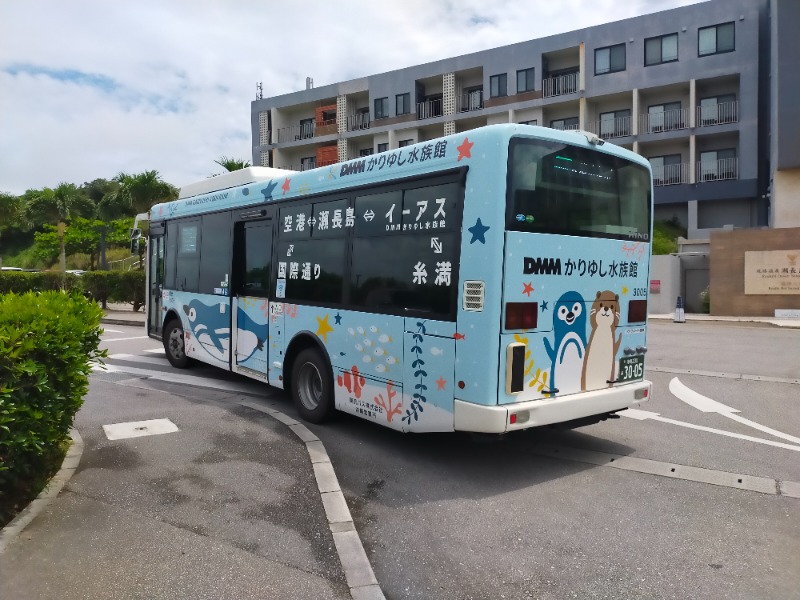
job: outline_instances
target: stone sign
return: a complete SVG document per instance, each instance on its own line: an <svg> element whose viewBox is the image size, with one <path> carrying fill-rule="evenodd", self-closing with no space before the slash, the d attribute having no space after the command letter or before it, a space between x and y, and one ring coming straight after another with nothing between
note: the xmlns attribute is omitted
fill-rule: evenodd
<svg viewBox="0 0 800 600"><path fill-rule="evenodd" d="M746 251L744 263L744 282L746 295L800 295L800 249L795 250L757 251Z"/></svg>

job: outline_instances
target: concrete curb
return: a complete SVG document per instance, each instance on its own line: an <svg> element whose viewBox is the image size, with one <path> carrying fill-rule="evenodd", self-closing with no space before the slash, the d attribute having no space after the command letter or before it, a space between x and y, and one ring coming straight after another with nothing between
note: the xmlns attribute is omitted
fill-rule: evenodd
<svg viewBox="0 0 800 600"><path fill-rule="evenodd" d="M0 532L0 553L4 552L6 548L24 529L58 494L75 472L80 462L84 446L82 438L76 429L72 428L70 432L72 443L68 450L59 470L36 498L6 526Z"/></svg>
<svg viewBox="0 0 800 600"><path fill-rule="evenodd" d="M113 318L108 318L104 317L100 319L102 324L109 324L126 326L137 327L143 327L145 322L141 321Z"/></svg>
<svg viewBox="0 0 800 600"><path fill-rule="evenodd" d="M303 424L281 412L264 406L254 401L247 400L237 402L241 405L269 415L286 425L305 444L312 465L331 533L343 568L351 596L355 600L386 600L378 583L357 531L328 454L321 440Z"/></svg>

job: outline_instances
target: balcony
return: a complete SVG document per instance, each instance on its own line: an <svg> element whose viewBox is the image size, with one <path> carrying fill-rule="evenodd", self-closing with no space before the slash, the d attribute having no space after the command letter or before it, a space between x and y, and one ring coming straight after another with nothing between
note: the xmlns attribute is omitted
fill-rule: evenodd
<svg viewBox="0 0 800 600"><path fill-rule="evenodd" d="M366 112L362 113L358 113L348 116L347 123L347 130L350 131L369 129L370 125L370 117L369 113Z"/></svg>
<svg viewBox="0 0 800 600"><path fill-rule="evenodd" d="M632 135L631 124L631 116L625 117L608 118L595 121L592 125L592 131L603 139L623 137Z"/></svg>
<svg viewBox="0 0 800 600"><path fill-rule="evenodd" d="M579 124L569 125L557 125L551 124L551 128L553 129L565 131L576 131L580 129Z"/></svg>
<svg viewBox="0 0 800 600"><path fill-rule="evenodd" d="M733 123L738 122L738 101L718 103L705 106L698 106L696 110L697 126L702 127L728 123Z"/></svg>
<svg viewBox="0 0 800 600"><path fill-rule="evenodd" d="M417 104L417 118L421 120L438 117L442 116L443 112L442 108L443 106L443 100L439 98L434 100L428 100Z"/></svg>
<svg viewBox="0 0 800 600"><path fill-rule="evenodd" d="M571 94L577 92L578 86L578 73L576 72L548 78L542 80L542 93L545 98L558 96L566 94Z"/></svg>
<svg viewBox="0 0 800 600"><path fill-rule="evenodd" d="M277 144L285 143L313 138L315 134L315 126L313 122L310 122L279 129L276 132Z"/></svg>
<svg viewBox="0 0 800 600"><path fill-rule="evenodd" d="M700 182L738 179L738 158L726 158L712 161L702 161L697 163L697 181Z"/></svg>
<svg viewBox="0 0 800 600"><path fill-rule="evenodd" d="M668 131L686 129L688 126L688 109L684 108L660 112L656 112L640 115L639 128L639 133L658 133Z"/></svg>
<svg viewBox="0 0 800 600"><path fill-rule="evenodd" d="M305 160L301 160L300 164L296 164L284 165L277 168L295 171L305 171L320 167L328 166L336 163L338 161L327 161Z"/></svg>
<svg viewBox="0 0 800 600"><path fill-rule="evenodd" d="M459 95L456 99L457 100L456 109L457 112L465 112L479 110L483 108L483 90L475 90L470 92Z"/></svg>
<svg viewBox="0 0 800 600"><path fill-rule="evenodd" d="M653 184L655 187L680 184L689 183L689 163L680 163L678 164L665 165L658 167L653 167Z"/></svg>

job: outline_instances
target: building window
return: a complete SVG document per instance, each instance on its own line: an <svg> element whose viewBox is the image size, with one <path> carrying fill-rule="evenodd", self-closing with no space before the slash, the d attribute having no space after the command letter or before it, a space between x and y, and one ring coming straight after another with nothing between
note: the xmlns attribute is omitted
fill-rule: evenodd
<svg viewBox="0 0 800 600"><path fill-rule="evenodd" d="M402 115L410 113L410 93L405 93L396 95L396 115Z"/></svg>
<svg viewBox="0 0 800 600"><path fill-rule="evenodd" d="M414 139L407 139L399 141L398 146L399 147L403 147L408 146L414 143Z"/></svg>
<svg viewBox="0 0 800 600"><path fill-rule="evenodd" d="M537 126L538 124L538 119L535 119L531 120L519 121L519 124Z"/></svg>
<svg viewBox="0 0 800 600"><path fill-rule="evenodd" d="M621 110L603 113L600 114L599 130L601 138L621 137L631 135L631 129L630 125L631 117L631 112L629 109Z"/></svg>
<svg viewBox="0 0 800 600"><path fill-rule="evenodd" d="M304 157L300 159L300 170L305 171L316 167L316 157L312 156L310 157Z"/></svg>
<svg viewBox="0 0 800 600"><path fill-rule="evenodd" d="M738 107L735 94L725 94L701 99L699 113L699 126L705 126L726 123L738 122Z"/></svg>
<svg viewBox="0 0 800 600"><path fill-rule="evenodd" d="M649 66L678 60L678 34L674 33L666 35L652 38L645 39L645 66Z"/></svg>
<svg viewBox="0 0 800 600"><path fill-rule="evenodd" d="M658 156L649 158L653 173L653 182L655 186L669 185L674 184L685 183L683 176L683 172L680 154L672 154L670 155Z"/></svg>
<svg viewBox="0 0 800 600"><path fill-rule="evenodd" d="M380 143L378 144L377 145L377 151L378 153L385 152L388 150L388 143Z"/></svg>
<svg viewBox="0 0 800 600"><path fill-rule="evenodd" d="M493 98L507 96L507 74L503 73L503 74L494 75L490 77L490 96Z"/></svg>
<svg viewBox="0 0 800 600"><path fill-rule="evenodd" d="M710 181L724 179L736 179L738 175L738 168L735 148L701 152L700 157L698 180L703 181Z"/></svg>
<svg viewBox="0 0 800 600"><path fill-rule="evenodd" d="M535 89L535 68L530 68L517 71L517 93L532 91Z"/></svg>
<svg viewBox="0 0 800 600"><path fill-rule="evenodd" d="M388 97L384 97L382 98L378 98L374 100L374 107L375 119L381 119L389 117L388 102Z"/></svg>
<svg viewBox="0 0 800 600"><path fill-rule="evenodd" d="M698 56L703 56L734 51L735 49L735 35L734 22L722 24L698 29Z"/></svg>
<svg viewBox="0 0 800 600"><path fill-rule="evenodd" d="M680 102L671 102L658 105L653 105L648 108L648 131L652 133L686 128Z"/></svg>
<svg viewBox="0 0 800 600"><path fill-rule="evenodd" d="M368 156L373 154L373 148L364 148L359 151L359 156L361 157Z"/></svg>
<svg viewBox="0 0 800 600"><path fill-rule="evenodd" d="M626 56L625 43L607 47L595 49L595 75L598 75L612 72L623 71L626 69Z"/></svg>
<svg viewBox="0 0 800 600"><path fill-rule="evenodd" d="M579 127L579 117L571 117L567 118L552 120L550 122L550 127L554 129L565 130L577 130Z"/></svg>
<svg viewBox="0 0 800 600"><path fill-rule="evenodd" d="M294 139L306 139L310 138L314 136L314 118L310 118L306 119L300 119L300 134Z"/></svg>

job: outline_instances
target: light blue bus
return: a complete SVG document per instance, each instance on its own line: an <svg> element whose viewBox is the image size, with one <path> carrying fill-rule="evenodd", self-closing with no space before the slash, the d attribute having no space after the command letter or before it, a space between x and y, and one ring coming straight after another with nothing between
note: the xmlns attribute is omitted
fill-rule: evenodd
<svg viewBox="0 0 800 600"><path fill-rule="evenodd" d="M556 423L590 424L650 398L651 383L644 379L652 224L652 176L645 158L586 133L512 124L493 125L300 173L253 167L184 187L177 201L154 206L150 211L147 334L163 341L169 363L180 369L200 360L289 391L303 419L321 423L338 410L405 432L465 431L499 433Z"/></svg>

